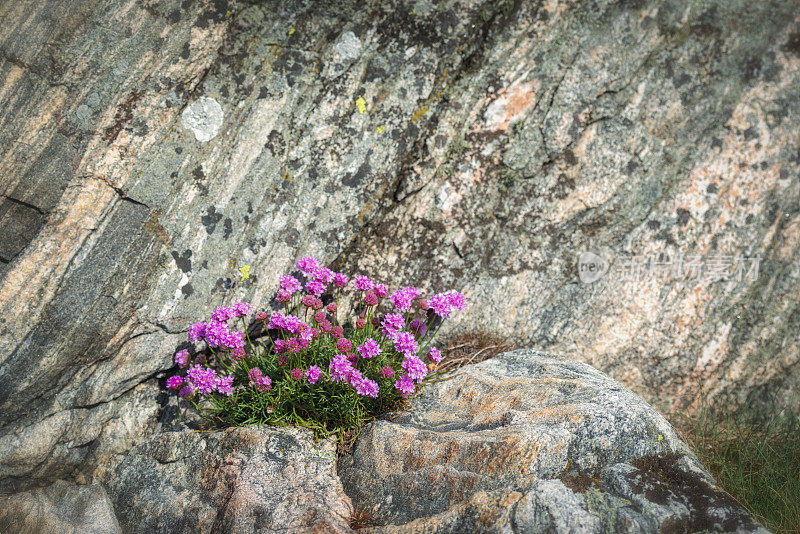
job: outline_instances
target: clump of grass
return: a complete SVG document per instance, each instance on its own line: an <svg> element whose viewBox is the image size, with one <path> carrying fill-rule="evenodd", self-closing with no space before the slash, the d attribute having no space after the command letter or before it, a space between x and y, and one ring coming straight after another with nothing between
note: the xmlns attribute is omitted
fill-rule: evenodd
<svg viewBox="0 0 800 534"><path fill-rule="evenodd" d="M717 482L767 528L777 533L800 533L800 422L795 415L775 410L769 415L746 408L737 414L719 414L705 405L694 415L672 417L684 439L715 478Z"/></svg>
<svg viewBox="0 0 800 534"><path fill-rule="evenodd" d="M353 505L353 509L348 519L350 529L357 530L373 526L378 526L379 523L376 518L372 516L365 506L356 504Z"/></svg>
<svg viewBox="0 0 800 534"><path fill-rule="evenodd" d="M501 353L517 348L512 342L496 334L480 331L472 331L452 336L445 340L442 352L444 356L443 361L436 366L437 373L444 374L455 370L466 365L480 362L494 357Z"/></svg>

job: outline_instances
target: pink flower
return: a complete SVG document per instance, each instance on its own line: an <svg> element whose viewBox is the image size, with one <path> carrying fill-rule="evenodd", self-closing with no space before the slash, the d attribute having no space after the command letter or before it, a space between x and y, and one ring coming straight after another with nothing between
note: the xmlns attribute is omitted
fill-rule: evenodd
<svg viewBox="0 0 800 534"><path fill-rule="evenodd" d="M216 390L221 394L228 396L232 395L233 391L233 384L234 378L231 376L218 376L216 380Z"/></svg>
<svg viewBox="0 0 800 534"><path fill-rule="evenodd" d="M228 334L220 345L220 346L232 349L243 348L244 344L245 336L243 332L237 331L233 331Z"/></svg>
<svg viewBox="0 0 800 534"><path fill-rule="evenodd" d="M456 291L451 291L447 293L448 297L451 307L457 310L463 310L466 305L465 298L462 294Z"/></svg>
<svg viewBox="0 0 800 534"><path fill-rule="evenodd" d="M296 268L302 272L307 276L309 276L316 272L320 267L319 261L310 256L303 256L296 264Z"/></svg>
<svg viewBox="0 0 800 534"><path fill-rule="evenodd" d="M338 308L337 304L334 302L332 302L328 304L326 308L327 312L331 314L335 314Z"/></svg>
<svg viewBox="0 0 800 534"><path fill-rule="evenodd" d="M349 280L348 276L342 273L335 273L333 278L333 282L337 287L342 288L348 284Z"/></svg>
<svg viewBox="0 0 800 534"><path fill-rule="evenodd" d="M343 337L343 328L340 326L336 326L332 327L331 332L336 339Z"/></svg>
<svg viewBox="0 0 800 534"><path fill-rule="evenodd" d="M429 301L429 305L435 314L443 318L447 318L453 311L463 309L465 306L465 300L462 294L451 290L450 292L441 294L434 295Z"/></svg>
<svg viewBox="0 0 800 534"><path fill-rule="evenodd" d="M258 311L256 315L256 320L259 321L266 321L268 317L268 314L264 311Z"/></svg>
<svg viewBox="0 0 800 534"><path fill-rule="evenodd" d="M231 353L231 358L236 361L240 361L246 357L246 354L243 348L239 347L241 348L235 348Z"/></svg>
<svg viewBox="0 0 800 534"><path fill-rule="evenodd" d="M348 382L351 386L355 387L358 382L364 378L362 372L356 369L351 366L347 373L347 378L346 376Z"/></svg>
<svg viewBox="0 0 800 534"><path fill-rule="evenodd" d="M275 353L277 354L281 354L285 352L288 348L285 340L279 338L274 341L273 348Z"/></svg>
<svg viewBox="0 0 800 534"><path fill-rule="evenodd" d="M187 350L179 350L174 356L174 360L176 364L180 367L184 367L188 364L189 358L189 354Z"/></svg>
<svg viewBox="0 0 800 534"><path fill-rule="evenodd" d="M179 388L183 385L184 381L183 377L176 375L169 378L166 383L167 388L175 390Z"/></svg>
<svg viewBox="0 0 800 534"><path fill-rule="evenodd" d="M302 379L304 375L303 370L298 368L295 368L291 370L291 376L294 380L298 380Z"/></svg>
<svg viewBox="0 0 800 534"><path fill-rule="evenodd" d="M316 339L319 337L320 333L319 329L315 328L310 328L312 329L308 329L310 339Z"/></svg>
<svg viewBox="0 0 800 534"><path fill-rule="evenodd" d="M363 396L367 396L375 398L379 397L378 396L379 388L378 384L374 381L367 378L362 378L353 384L353 386L356 390L357 394Z"/></svg>
<svg viewBox="0 0 800 534"><path fill-rule="evenodd" d="M396 291L389 296L396 310L403 312L410 310L412 301L420 295L420 291L410 285L406 287Z"/></svg>
<svg viewBox="0 0 800 534"><path fill-rule="evenodd" d="M316 297L320 297L324 292L326 288L326 285L320 281L316 280L312 280L306 284L305 289L307 293L312 294Z"/></svg>
<svg viewBox="0 0 800 534"><path fill-rule="evenodd" d="M291 300L291 296L292 294L288 291L282 289L277 292L276 300L281 303L285 303L290 301Z"/></svg>
<svg viewBox="0 0 800 534"><path fill-rule="evenodd" d="M377 297L381 298L385 298L388 294L388 287L384 284L375 284L373 288L374 291Z"/></svg>
<svg viewBox="0 0 800 534"><path fill-rule="evenodd" d="M358 346L357 349L360 354L362 358L370 358L374 357L378 355L382 352L381 348L377 341L371 338L367 338L364 343Z"/></svg>
<svg viewBox="0 0 800 534"><path fill-rule="evenodd" d="M355 277L354 285L357 290L364 291L368 291L372 289L373 283L371 279L362 275L360 275Z"/></svg>
<svg viewBox="0 0 800 534"><path fill-rule="evenodd" d="M429 357L432 361L437 363L441 362L442 358L441 352L436 348L435 347L431 347L429 351Z"/></svg>
<svg viewBox="0 0 800 534"><path fill-rule="evenodd" d="M205 340L209 347L216 348L226 344L230 332L227 323L221 322L206 323Z"/></svg>
<svg viewBox="0 0 800 534"><path fill-rule="evenodd" d="M205 336L206 328L207 324L203 322L199 322L193 324L190 328L188 335L188 340L191 342L196 342L201 341Z"/></svg>
<svg viewBox="0 0 800 534"><path fill-rule="evenodd" d="M352 367L346 355L342 354L338 354L334 356L329 365L330 380L334 382L340 382L346 380Z"/></svg>
<svg viewBox="0 0 800 534"><path fill-rule="evenodd" d="M262 371L259 368L255 367L248 372L248 377L251 385L253 385L259 391L264 392L270 389L272 381L269 376L263 375Z"/></svg>
<svg viewBox="0 0 800 534"><path fill-rule="evenodd" d="M382 324L383 330L387 337L393 337L395 333L403 329L405 325L405 321L401 314L386 314L381 324Z"/></svg>
<svg viewBox="0 0 800 534"><path fill-rule="evenodd" d="M341 353L345 353L349 352L352 348L352 343L349 339L345 338L339 338L336 343L337 348Z"/></svg>
<svg viewBox="0 0 800 534"><path fill-rule="evenodd" d="M356 327L357 329L361 329L365 328L366 324L366 319L362 317L359 317L356 321Z"/></svg>
<svg viewBox="0 0 800 534"><path fill-rule="evenodd" d="M279 283L281 290L288 292L289 296L299 291L302 287L301 283L293 276L289 275L285 275L280 278Z"/></svg>
<svg viewBox="0 0 800 534"><path fill-rule="evenodd" d="M331 333L333 329L333 325L328 321L323 321L318 324L320 331L326 334L330 334Z"/></svg>
<svg viewBox="0 0 800 534"><path fill-rule="evenodd" d="M385 378L390 378L394 376L394 370L389 366L384 366L381 370L381 375Z"/></svg>
<svg viewBox="0 0 800 534"><path fill-rule="evenodd" d="M424 362L415 356L407 358L403 361L402 366L411 378L417 381L423 380L428 373L427 367Z"/></svg>
<svg viewBox="0 0 800 534"><path fill-rule="evenodd" d="M319 311L314 314L314 318L317 324L321 323L326 320L326 316L325 312L321 311Z"/></svg>
<svg viewBox="0 0 800 534"><path fill-rule="evenodd" d="M322 373L320 367L314 365L310 365L305 374L309 383L312 384L316 383L320 378Z"/></svg>
<svg viewBox="0 0 800 534"><path fill-rule="evenodd" d="M231 308L235 317L238 318L246 317L252 311L252 307L248 303L244 302L235 302Z"/></svg>
<svg viewBox="0 0 800 534"><path fill-rule="evenodd" d="M216 372L212 369L203 367L196 364L188 370L187 377L193 386L202 394L208 394L214 391L216 384Z"/></svg>
<svg viewBox="0 0 800 534"><path fill-rule="evenodd" d="M312 308L315 303L317 299L312 295L304 295L302 299L302 304L308 308Z"/></svg>
<svg viewBox="0 0 800 534"><path fill-rule="evenodd" d="M326 267L320 267L313 275L314 279L323 283L324 284L328 284L332 282L334 278L334 274L331 270Z"/></svg>
<svg viewBox="0 0 800 534"><path fill-rule="evenodd" d="M404 396L408 396L409 394L413 393L415 388L414 383L410 377L406 374L403 374L395 383L395 388L399 390Z"/></svg>
<svg viewBox="0 0 800 534"><path fill-rule="evenodd" d="M414 334L418 336L424 336L427 331L427 327L425 324L425 322L419 319L415 319L410 322L409 327Z"/></svg>
<svg viewBox="0 0 800 534"><path fill-rule="evenodd" d="M211 320L216 322L220 322L224 323L235 316L233 308L225 307L217 307L211 315Z"/></svg>
<svg viewBox="0 0 800 534"><path fill-rule="evenodd" d="M194 394L195 391L191 384L187 384L179 390L178 395L179 396L183 398L190 397Z"/></svg>
<svg viewBox="0 0 800 534"><path fill-rule="evenodd" d="M367 306L373 306L377 305L378 301L378 300L377 296L373 293L368 293L364 296L363 301L363 303Z"/></svg>
<svg viewBox="0 0 800 534"><path fill-rule="evenodd" d="M406 356L411 356L417 351L419 347L412 333L408 332L398 332L395 337L395 349Z"/></svg>

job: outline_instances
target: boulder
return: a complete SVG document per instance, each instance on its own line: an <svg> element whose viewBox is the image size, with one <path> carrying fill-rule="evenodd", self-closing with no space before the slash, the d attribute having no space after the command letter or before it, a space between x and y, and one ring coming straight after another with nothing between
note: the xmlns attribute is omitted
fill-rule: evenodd
<svg viewBox="0 0 800 534"><path fill-rule="evenodd" d="M352 455L341 458L338 466L344 486L357 509L367 512L377 524L373 532L686 532L767 532L733 499L718 486L666 420L638 396L590 366L530 350L518 350L469 367L425 389L408 410L390 420L378 421L358 437Z"/></svg>
<svg viewBox="0 0 800 534"><path fill-rule="evenodd" d="M800 390L799 308L800 256L800 27L795 0L749 2L743 0L502 2L486 0L336 2L219 0L74 0L21 0L0 6L0 337L0 491L18 491L65 476L80 478L120 447L132 447L154 431L155 395L144 408L138 392L164 374L189 325L217 306L241 299L269 307L277 278L302 254L315 254L333 268L362 271L394 285L413 283L430 292L454 287L464 292L472 306L442 332L483 328L599 367L664 409L692 409L706 396L737 407L746 401L791 403ZM598 268L599 278L581 276L582 268Z"/></svg>
<svg viewBox="0 0 800 534"><path fill-rule="evenodd" d="M110 494L120 523L125 533L187 533L347 532L350 503L335 473L336 448L333 440L314 441L311 432L306 430L251 426L210 433L186 430L156 434L149 440L135 447L117 463L111 464L97 475Z"/></svg>
<svg viewBox="0 0 800 534"><path fill-rule="evenodd" d="M122 530L115 515L111 501L101 485L77 485L62 481L57 481L48 487L39 488L9 496L0 496L0 531L7 533L34 534L122 534Z"/></svg>

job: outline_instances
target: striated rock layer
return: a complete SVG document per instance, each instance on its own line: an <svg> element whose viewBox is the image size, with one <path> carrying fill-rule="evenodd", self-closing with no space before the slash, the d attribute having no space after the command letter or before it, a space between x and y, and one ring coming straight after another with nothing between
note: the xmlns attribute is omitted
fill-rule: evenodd
<svg viewBox="0 0 800 534"><path fill-rule="evenodd" d="M32 484L65 477L79 481L103 459L138 444L157 428L156 384L190 323L216 306L242 298L267 307L277 278L300 254L316 254L335 268L359 269L394 284L413 282L430 291L454 287L467 293L471 306L450 329L483 327L600 367L662 408L692 409L704 395L735 405L772 396L785 405L800 391L798 285L800 278L800 15L793 0L753 3L742 0L493 2L486 0L336 2L201 0L22 0L0 4L0 374L0 491L23 490ZM587 249L608 260L604 276L590 284L579 277L577 255ZM651 270L637 264L648 254L658 260Z"/></svg>

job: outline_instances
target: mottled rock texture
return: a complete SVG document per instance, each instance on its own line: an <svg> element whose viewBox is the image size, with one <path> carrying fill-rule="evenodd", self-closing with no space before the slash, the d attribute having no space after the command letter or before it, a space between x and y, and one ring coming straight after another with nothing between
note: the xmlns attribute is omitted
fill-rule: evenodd
<svg viewBox="0 0 800 534"><path fill-rule="evenodd" d="M380 524L373 532L718 532L766 532L729 496L721 490L662 416L630 391L588 365L522 349L467 367L450 379L431 385L412 404L412 408L390 421L380 421L357 439L353 454L340 459L340 474L348 494Z"/></svg>
<svg viewBox="0 0 800 534"><path fill-rule="evenodd" d="M336 446L332 440L315 442L308 430L247 427L212 433L184 431L157 434L125 455L120 462L108 465L97 476L108 489L124 533L190 533L351 532L347 521L350 511L350 504L335 471Z"/></svg>
<svg viewBox="0 0 800 534"><path fill-rule="evenodd" d="M114 512L112 503L104 489L98 485L76 485L61 481L57 481L51 485L8 496L0 496L0 531L7 533L36 534L122 534L122 530Z"/></svg>
<svg viewBox="0 0 800 534"><path fill-rule="evenodd" d="M454 286L467 294L472 305L450 328L483 327L600 367L662 408L691 409L704 394L735 405L772 393L784 404L800 391L798 284L800 280L800 18L794 0L596 1L340 1L22 0L0 4L0 395L0 491L18 490L55 478L81 479L95 466L146 438L156 425L155 385L191 322L221 304L242 298L267 307L277 278L300 254L314 253L336 268L357 268L392 283L411 282L436 290ZM720 254L762 256L758 276L726 279L650 274L631 282L615 271L627 257L697 255L706 266ZM579 282L575 258L584 248L614 255L611 272L591 285Z"/></svg>

